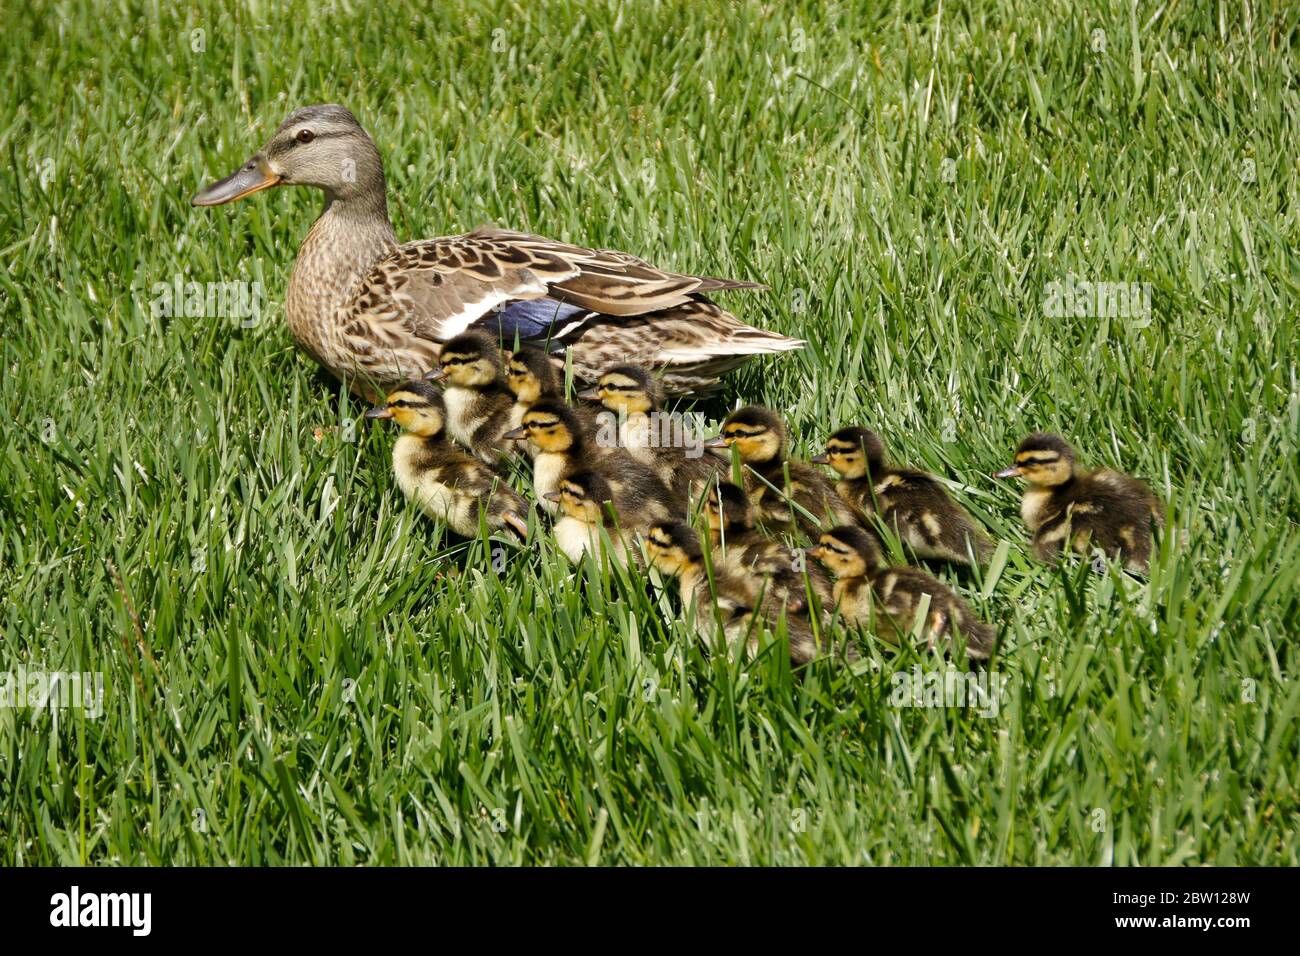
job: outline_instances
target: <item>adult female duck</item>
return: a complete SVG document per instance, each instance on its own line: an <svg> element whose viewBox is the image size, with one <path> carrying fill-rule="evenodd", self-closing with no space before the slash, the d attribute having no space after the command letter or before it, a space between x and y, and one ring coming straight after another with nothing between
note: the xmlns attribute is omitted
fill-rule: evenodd
<svg viewBox="0 0 1300 956"><path fill-rule="evenodd" d="M434 367L442 343L474 327L497 334L508 347L517 338L544 342L553 354L568 352L577 376L591 382L610 365L637 361L662 370L665 389L676 394L708 391L720 375L756 355L798 349L804 342L745 325L706 297L718 290L764 288L752 282L680 274L661 270L632 255L610 250L593 250L522 233L484 227L463 235L398 244L388 215L383 164L374 143L349 110L334 104L302 107L287 118L261 150L232 175L203 189L192 201L197 207L226 204L275 185L313 186L325 193L325 206L299 250L286 295L287 319L295 341L313 358L357 392L376 399L392 386L419 377Z"/></svg>

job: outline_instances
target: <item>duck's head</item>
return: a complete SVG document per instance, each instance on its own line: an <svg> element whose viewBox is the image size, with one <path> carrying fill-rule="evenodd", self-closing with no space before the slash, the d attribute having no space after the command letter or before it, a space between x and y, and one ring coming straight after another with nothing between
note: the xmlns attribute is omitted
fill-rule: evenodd
<svg viewBox="0 0 1300 956"><path fill-rule="evenodd" d="M884 462L884 447L879 437L872 431L859 427L846 427L832 434L827 440L824 453L811 458L813 463L828 464L845 479L859 479L879 471Z"/></svg>
<svg viewBox="0 0 1300 956"><path fill-rule="evenodd" d="M378 196L382 202L384 187L382 162L374 143L349 110L341 106L329 104L304 107L290 114L262 148L231 175L208 186L192 198L194 206L213 206L232 202L269 187L281 185L300 185L318 188L334 199L347 200L362 196Z"/></svg>
<svg viewBox="0 0 1300 956"><path fill-rule="evenodd" d="M660 522L651 525L643 537L644 550L649 563L662 573L672 576L676 576L691 568L699 565L704 560L698 534L685 522Z"/></svg>
<svg viewBox="0 0 1300 956"><path fill-rule="evenodd" d="M884 563L882 551L878 540L874 534L856 525L840 525L821 534L817 546L809 550L808 554L822 563L835 578L859 577Z"/></svg>
<svg viewBox="0 0 1300 956"><path fill-rule="evenodd" d="M500 380L502 372L502 360L498 341L489 334L478 331L470 331L452 338L442 346L439 357L439 366L425 377L435 381L446 381L449 385L467 388L484 388Z"/></svg>
<svg viewBox="0 0 1300 956"><path fill-rule="evenodd" d="M557 490L543 496L546 500L557 502L562 514L596 526L605 522L606 506L613 500L613 493L606 479L593 471L581 471L562 479Z"/></svg>
<svg viewBox="0 0 1300 956"><path fill-rule="evenodd" d="M747 530L753 527L753 520L750 502L741 488L729 482L709 483L703 497L702 510L711 532L717 533L723 530L741 529Z"/></svg>
<svg viewBox="0 0 1300 956"><path fill-rule="evenodd" d="M748 463L765 463L780 458L784 449L786 437L785 427L779 415L771 409L762 406L750 405L736 410L725 419L719 436L705 442L705 447L713 448L734 447L739 453L742 460Z"/></svg>
<svg viewBox="0 0 1300 956"><path fill-rule="evenodd" d="M1046 487L1058 486L1067 482L1073 477L1075 465L1074 452L1070 445L1059 436L1048 433L1034 433L1022 440L1016 450L1012 466L996 473L993 477L998 478L1022 477L1031 484Z"/></svg>
<svg viewBox="0 0 1300 956"><path fill-rule="evenodd" d="M403 430L422 437L434 437L440 434L444 427L446 415L445 403L441 392L429 383L422 381L411 381L388 394L385 405L369 409L364 416L369 419L393 419Z"/></svg>
<svg viewBox="0 0 1300 956"><path fill-rule="evenodd" d="M559 372L547 352L537 347L525 347L510 354L504 369L506 385L518 402L528 405L534 404L542 398L558 396L561 385Z"/></svg>
<svg viewBox="0 0 1300 956"><path fill-rule="evenodd" d="M582 450L583 433L580 420L574 410L562 401L555 399L544 399L533 405L524 415L520 427L507 432L504 437L510 439L526 438L541 452L579 454Z"/></svg>
<svg viewBox="0 0 1300 956"><path fill-rule="evenodd" d="M601 374L595 386L579 393L580 398L599 401L603 407L613 412L627 415L648 413L658 408L662 401L662 389L649 370L641 365L622 365L609 369Z"/></svg>

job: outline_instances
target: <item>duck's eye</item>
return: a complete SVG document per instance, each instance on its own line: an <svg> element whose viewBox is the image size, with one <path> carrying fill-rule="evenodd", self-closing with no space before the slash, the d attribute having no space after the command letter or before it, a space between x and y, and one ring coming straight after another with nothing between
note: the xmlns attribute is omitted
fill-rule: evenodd
<svg viewBox="0 0 1300 956"><path fill-rule="evenodd" d="M301 143L309 143L313 141L315 137L315 135L313 131L309 129L301 129L296 135L296 140Z"/></svg>

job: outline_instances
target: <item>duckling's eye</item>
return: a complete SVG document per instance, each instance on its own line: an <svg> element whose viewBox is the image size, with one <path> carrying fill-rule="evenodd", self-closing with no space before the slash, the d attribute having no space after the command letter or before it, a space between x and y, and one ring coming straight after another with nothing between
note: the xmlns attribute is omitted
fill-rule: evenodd
<svg viewBox="0 0 1300 956"><path fill-rule="evenodd" d="M309 129L301 129L296 135L296 140L301 143L309 143L313 141L315 137L314 132Z"/></svg>

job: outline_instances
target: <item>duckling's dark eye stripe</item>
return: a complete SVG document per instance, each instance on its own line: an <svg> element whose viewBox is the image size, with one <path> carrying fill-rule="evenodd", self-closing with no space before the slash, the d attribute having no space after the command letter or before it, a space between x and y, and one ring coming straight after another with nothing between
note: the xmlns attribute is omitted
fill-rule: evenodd
<svg viewBox="0 0 1300 956"><path fill-rule="evenodd" d="M1055 454L1048 454L1046 455L1036 454L1017 456L1016 461L1020 464L1048 464L1058 461L1060 456Z"/></svg>

